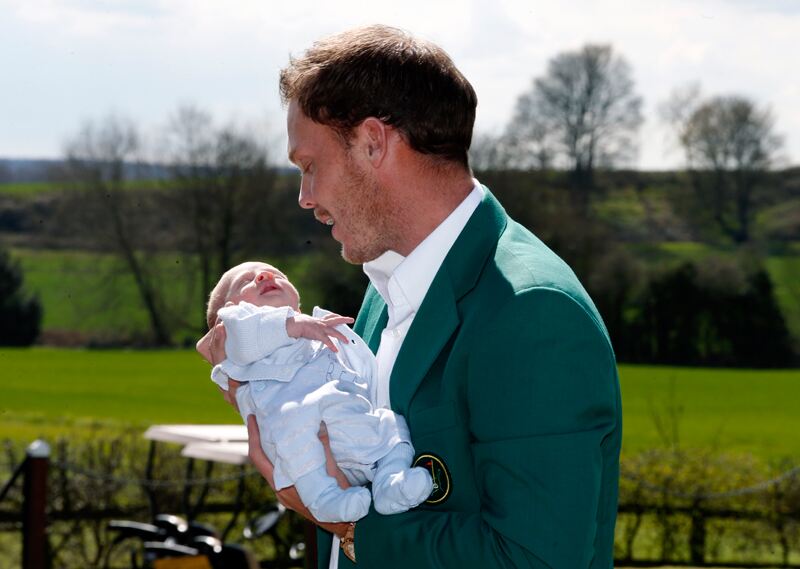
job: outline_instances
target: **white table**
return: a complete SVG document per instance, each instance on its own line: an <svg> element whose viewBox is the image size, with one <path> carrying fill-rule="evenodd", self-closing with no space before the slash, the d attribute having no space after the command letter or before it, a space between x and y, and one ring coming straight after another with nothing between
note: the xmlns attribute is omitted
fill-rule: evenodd
<svg viewBox="0 0 800 569"><path fill-rule="evenodd" d="M248 442L224 442L195 442L187 444L181 452L182 456L210 461L239 465L247 464L249 462L248 453Z"/></svg>
<svg viewBox="0 0 800 569"><path fill-rule="evenodd" d="M188 517L194 517L193 513L201 509L209 486L205 484L195 505L190 504L191 485L187 481L194 479L194 459L199 458L207 460L204 477L208 479L211 475L214 462L226 462L242 466L248 462L247 453L247 430L244 425L228 424L211 425L185 424L168 424L164 425L151 425L143 436L151 442L146 468L146 479L152 479L157 442L175 443L185 445L198 444L202 445L237 444L244 444L245 450L238 457L229 453L225 454L227 460L220 460L210 457L219 455L200 448L203 456L196 456L187 453L184 447L182 454L188 458L185 477L187 483L183 492L183 507ZM148 490L148 495L151 505L151 509L154 513L158 509L152 491Z"/></svg>
<svg viewBox="0 0 800 569"><path fill-rule="evenodd" d="M169 424L165 425L151 425L144 434L145 438L154 441L169 442L181 444L199 443L238 442L244 442L248 440L246 427L242 425L229 424L211 425L183 424Z"/></svg>

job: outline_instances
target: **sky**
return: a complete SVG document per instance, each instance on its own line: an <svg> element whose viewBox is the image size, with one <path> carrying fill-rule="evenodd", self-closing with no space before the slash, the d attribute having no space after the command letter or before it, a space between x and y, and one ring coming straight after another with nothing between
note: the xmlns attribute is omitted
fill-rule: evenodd
<svg viewBox="0 0 800 569"><path fill-rule="evenodd" d="M607 43L631 65L637 93L643 97L644 124L639 133L639 152L634 167L653 170L680 167L683 157L657 110L674 89L697 82L706 96L740 94L770 108L776 120L776 132L784 137L783 165L800 165L800 0L529 0L309 0L303 1L237 0L0 0L0 158L59 158L66 142L86 120L99 120L111 114L131 118L147 136L155 139L179 106L190 104L210 112L218 124L234 123L249 126L269 142L275 162L285 162L285 116L277 92L277 75L291 55L300 55L314 40L359 25L381 23L400 27L443 46L473 85L479 97L476 133L500 133L513 113L515 101L546 69L548 60L560 52L577 50L586 43Z"/></svg>

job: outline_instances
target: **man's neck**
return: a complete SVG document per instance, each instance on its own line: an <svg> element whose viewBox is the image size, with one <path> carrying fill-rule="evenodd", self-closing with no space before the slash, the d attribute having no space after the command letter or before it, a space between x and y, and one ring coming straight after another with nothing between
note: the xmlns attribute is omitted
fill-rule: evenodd
<svg viewBox="0 0 800 569"><path fill-rule="evenodd" d="M412 180L398 192L400 199L397 204L398 222L403 228L394 251L406 257L447 218L469 194L474 186L474 180L467 171L461 176L443 176L425 179Z"/></svg>

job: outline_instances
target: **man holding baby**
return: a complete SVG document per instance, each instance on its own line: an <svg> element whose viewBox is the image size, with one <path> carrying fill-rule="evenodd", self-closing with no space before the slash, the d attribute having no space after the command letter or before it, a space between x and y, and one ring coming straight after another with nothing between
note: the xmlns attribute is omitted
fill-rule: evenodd
<svg viewBox="0 0 800 569"><path fill-rule="evenodd" d="M621 407L615 359L605 327L590 298L567 265L526 229L510 219L492 193L472 177L468 159L477 102L473 88L440 47L393 28L370 25L321 40L281 71L280 92L288 110L289 159L302 170L299 203L330 228L346 262L362 264L371 282L354 328L377 357L376 408L385 407L406 418L416 455L414 464L430 471L435 488L425 502L407 512L386 516L372 510L355 523L320 523L318 567L366 567L461 568L520 567L579 569L612 568L621 436ZM251 460L270 481L272 467L259 447L257 427L250 421ZM309 517L293 486L277 493L283 503Z"/></svg>

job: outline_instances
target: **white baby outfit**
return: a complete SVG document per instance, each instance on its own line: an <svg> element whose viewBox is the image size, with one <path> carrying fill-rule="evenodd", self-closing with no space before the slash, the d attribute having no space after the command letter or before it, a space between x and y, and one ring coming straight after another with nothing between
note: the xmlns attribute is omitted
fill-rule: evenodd
<svg viewBox="0 0 800 569"><path fill-rule="evenodd" d="M348 344L338 342L339 352L334 352L318 341L288 337L285 320L296 313L289 307L260 307L243 302L219 310L218 315L224 324L226 333L226 359L212 369L212 379L224 389L228 389L228 377L244 382L235 395L244 421L252 413L258 422L263 450L273 464L276 490L294 485L304 503L319 521L356 521L369 511L370 493L362 485L371 480L376 511L387 514L405 511L425 500L431 491L432 483L426 470L410 467L414 452L405 420L388 409L373 409L377 369L375 357L361 338L345 325L337 327L349 340ZM325 422L332 452L340 468L353 486L345 491L326 473L324 448L317 437L321 422ZM312 316L321 317L330 313L317 307Z"/></svg>

